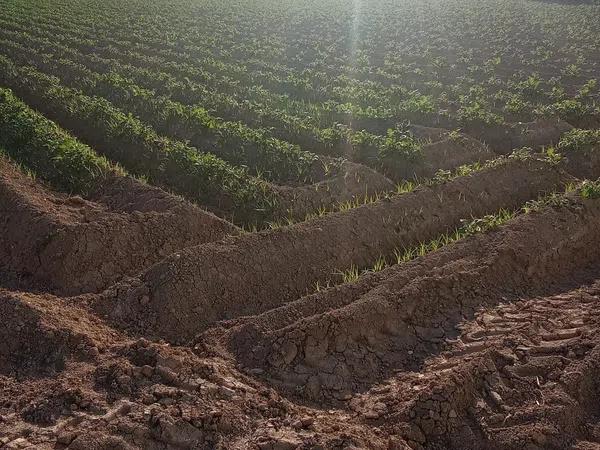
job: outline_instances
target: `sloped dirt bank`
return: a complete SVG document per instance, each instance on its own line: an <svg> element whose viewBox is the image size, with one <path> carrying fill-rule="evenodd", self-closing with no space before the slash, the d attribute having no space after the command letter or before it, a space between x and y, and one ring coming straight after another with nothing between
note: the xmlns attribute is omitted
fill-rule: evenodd
<svg viewBox="0 0 600 450"><path fill-rule="evenodd" d="M351 158L357 161L362 161L366 164L373 167L395 181L431 178L440 170L453 170L460 166L479 162L480 163L493 159L498 156L486 145L474 138L465 134L457 132L452 133L447 130L412 125L408 129L409 133L415 138L421 142L421 148L420 155L413 160L398 161L393 158L389 159L379 155L377 150L367 151L359 156L355 155Z"/></svg>
<svg viewBox="0 0 600 450"><path fill-rule="evenodd" d="M566 170L573 175L581 179L589 179L593 180L597 179L600 174L600 146L587 151L572 151L566 153Z"/></svg>
<svg viewBox="0 0 600 450"><path fill-rule="evenodd" d="M153 338L155 329L117 330L88 307L104 300L98 293L69 298L0 289L0 437L0 447L10 449L128 450L207 449L261 450L298 449L454 450L595 449L600 445L598 429L600 290L599 271L600 251L597 247L600 200L581 200L574 192L568 201L516 218L500 229L472 237L414 260L287 304L257 316L242 317L218 325L197 337L194 348L174 346ZM80 219L82 200L75 200L78 207L68 208L54 197L34 196L45 204L43 219L51 212L64 222ZM160 209L163 203L124 194L119 207L133 211ZM514 165L512 174L528 174L539 164L531 161L521 169ZM143 337L132 337L127 331L142 333ZM545 167L539 177L549 177ZM160 320L174 320L166 313Z"/></svg>
<svg viewBox="0 0 600 450"><path fill-rule="evenodd" d="M219 320L264 312L302 296L318 282L324 283L334 275L334 271L352 266L369 267L379 256L392 257L394 249L412 246L431 239L462 224L460 220L492 213L502 208L516 208L526 201L558 189L571 179L558 168L541 161L512 159L504 163L443 184L420 188L413 192L297 225L269 232L249 234L177 252L141 275L109 290L98 300L96 307L118 324L133 329L148 331L172 340L185 340Z"/></svg>
<svg viewBox="0 0 600 450"><path fill-rule="evenodd" d="M324 414L290 402L269 387L241 373L219 358L199 358L186 348L177 348L143 339L132 339L108 327L99 319L81 307L79 301L49 296L0 291L0 319L10 327L0 332L1 338L10 333L9 349L0 346L0 445L4 448L133 450L138 449L242 449L349 448L385 448L388 439L360 426L340 426L343 414ZM43 339L49 341L46 347L36 345Z"/></svg>
<svg viewBox="0 0 600 450"><path fill-rule="evenodd" d="M416 369L397 370L364 393L350 393L338 408L325 404L305 405L280 395L256 368L249 375L236 370L236 362L142 339L133 339L113 329L82 307L81 299L63 299L50 296L0 291L0 318L9 328L0 330L4 345L0 347L0 444L9 449L171 449L351 449L491 449L495 450L592 449L599 445L598 424L599 314L600 286L597 282L589 287L571 288L551 296L520 298L494 306L481 305L472 318L459 323L454 337L425 338L437 351L425 354ZM48 351L36 344L43 339Z"/></svg>
<svg viewBox="0 0 600 450"><path fill-rule="evenodd" d="M462 134L456 137L450 137L447 132L441 139L424 145L423 150L424 157L422 164L414 168L412 172L401 174L404 179L419 178L431 178L440 170L452 170L460 166L465 165L472 164L477 162L482 163L494 159L496 156L488 147L475 139Z"/></svg>
<svg viewBox="0 0 600 450"><path fill-rule="evenodd" d="M558 144L562 135L574 127L568 123L558 118L551 119L540 119L533 122L519 123L495 127L467 128L467 133L472 136L486 143L496 152L502 154L506 154L518 148L525 147L529 147L537 151L549 146Z"/></svg>
<svg viewBox="0 0 600 450"><path fill-rule="evenodd" d="M600 220L600 201L577 201L572 199L568 206L522 216L498 231L470 238L416 261L389 269L383 280L349 304L333 307L322 313L298 318L291 324L283 313L282 327L278 329L276 317L272 316L269 328L264 331L250 320L229 332L231 348L244 366L266 369L272 381L312 399L325 398L343 400L351 393L365 388L390 375L393 370L419 370L424 356L436 350L443 341L455 334L455 327L462 319L471 317L476 309L501 302L540 289L546 289L599 259L600 251L593 243L598 239L598 224ZM427 258L432 258L435 263L428 265Z"/></svg>
<svg viewBox="0 0 600 450"><path fill-rule="evenodd" d="M473 320L461 324L458 339L445 341L443 353L426 359L419 373L399 373L350 402L350 408L363 416L366 423L379 424L390 434L403 436L411 448L531 449L598 448L600 438L597 430L600 357L600 343L597 336L600 319L598 312L600 285L596 282L590 286L567 291L548 297L536 297L478 311Z"/></svg>
<svg viewBox="0 0 600 450"><path fill-rule="evenodd" d="M363 156L363 160L374 160L367 165L349 161L344 162L337 173L329 176L321 174L322 181L311 185L279 187L281 197L280 216L284 211L290 218L299 219L324 207L328 208L335 205L356 199L360 199L378 194L394 191L396 182L407 180L419 180L431 178L440 170L451 171L463 165L482 163L493 159L498 156L481 142L467 135L460 133L454 135L442 129L413 126L408 130L418 139L424 141L420 157L413 161L396 162L392 161L384 162L376 154ZM361 160L354 155L353 160ZM368 167L376 167L377 171L373 169Z"/></svg>
<svg viewBox="0 0 600 450"><path fill-rule="evenodd" d="M312 214L323 208L330 209L342 203L357 200L362 201L366 198L395 190L395 184L383 175L363 165L346 161L341 164L339 171L331 176L323 176L323 180L313 184L301 186L276 186L280 197L276 219L285 220L285 219L304 220L308 214Z"/></svg>
<svg viewBox="0 0 600 450"><path fill-rule="evenodd" d="M65 294L97 291L105 288L127 275L133 275L180 248L216 240L237 231L232 225L181 200L157 189L149 187L129 178L119 177L107 180L101 191L94 195L96 202L51 192L26 176L5 160L0 160L0 202L2 239L0 243L0 268L16 287L30 287Z"/></svg>

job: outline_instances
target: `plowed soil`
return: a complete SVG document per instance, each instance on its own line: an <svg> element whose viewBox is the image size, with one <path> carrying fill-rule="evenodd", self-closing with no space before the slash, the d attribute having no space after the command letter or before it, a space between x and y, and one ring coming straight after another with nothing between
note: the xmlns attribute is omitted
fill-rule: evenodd
<svg viewBox="0 0 600 450"><path fill-rule="evenodd" d="M419 187L360 207L258 234L248 233L168 193L122 176L106 180L102 189L85 199L53 191L5 160L0 160L0 449L600 449L600 199L585 198L576 190L563 195L566 186L579 182L575 177L598 177L596 161L579 157L553 164L540 158L512 158L465 176ZM464 221L504 209L520 211L508 222L405 262L342 284L335 272L351 267L368 268L381 256L393 257L394 250L417 245L460 227ZM414 127L441 155L453 148L446 131ZM339 173L359 174L366 169L347 162L336 176L343 180L337 186L353 186ZM526 211L518 209L527 202L559 191L553 200ZM447 169L467 161L457 154ZM375 178L392 187L390 180L373 171ZM531 147L545 144L530 133ZM335 286L316 290L330 279Z"/></svg>
<svg viewBox="0 0 600 450"><path fill-rule="evenodd" d="M97 303L96 308L117 324L177 341L188 339L216 321L243 315L259 313L278 306L314 289L316 282L324 283L335 276L335 271L352 266L367 267L381 256L391 257L395 248L411 247L460 226L461 220L493 213L502 208L513 209L528 200L561 188L572 178L559 168L540 161L525 161L516 160L442 184L424 188L377 203L356 208L350 211L326 216L320 219L274 231L246 235L181 251L150 268L140 276L109 289Z"/></svg>
<svg viewBox="0 0 600 450"><path fill-rule="evenodd" d="M220 239L228 234L235 233L235 226L160 190L144 185L130 178L118 177L106 181L101 192L95 193L96 201L90 201L77 197L68 197L47 190L18 171L5 160L0 159L0 228L2 235L0 242L0 270L6 278L10 277L17 287L31 285L48 291L65 294L100 291L127 275L134 274L181 248Z"/></svg>
<svg viewBox="0 0 600 450"><path fill-rule="evenodd" d="M498 153L507 153L516 148L528 147L537 150L557 144L564 133L574 128L572 125L560 119L542 119L532 122L511 124L495 127L487 127L480 129L472 129L468 130L469 134L476 137L487 144Z"/></svg>

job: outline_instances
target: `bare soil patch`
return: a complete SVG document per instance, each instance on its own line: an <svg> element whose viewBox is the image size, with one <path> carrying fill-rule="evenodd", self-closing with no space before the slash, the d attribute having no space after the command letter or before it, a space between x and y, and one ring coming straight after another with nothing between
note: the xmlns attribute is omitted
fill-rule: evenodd
<svg viewBox="0 0 600 450"><path fill-rule="evenodd" d="M438 185L427 187L383 201L270 232L248 234L178 252L148 270L143 274L107 291L95 306L114 322L128 328L154 332L162 337L179 341L191 338L196 333L218 321L244 315L261 313L295 299L313 289L317 282L323 284L334 276L335 272L352 266L369 267L381 256L393 258L394 249L413 246L434 238L461 225L461 220L493 213L502 208L511 209L542 194L562 189L563 184L573 179L559 168L537 160L513 161Z"/></svg>
<svg viewBox="0 0 600 450"><path fill-rule="evenodd" d="M554 210L522 216L496 232L470 238L415 261L388 269L376 286L361 292L360 286L355 289L360 294L344 304L326 304L328 294L319 303L322 311L294 317L283 308L276 314L271 314L269 322L246 320L229 330L231 348L245 367L260 367L269 373L270 381L309 398L343 400L349 395L389 376L396 370L420 370L424 356L436 351L438 344L453 338L456 324L471 317L477 309L527 295L538 290L544 290L597 261L598 253L592 244L597 237L597 221L600 214L597 202L575 202L570 205Z"/></svg>
<svg viewBox="0 0 600 450"><path fill-rule="evenodd" d="M46 189L3 160L0 164L0 201L2 237L0 244L0 270L17 288L29 287L64 294L99 291L128 275L133 275L180 248L216 240L237 231L232 225L158 189L144 185L130 178L118 177L106 181L102 190L93 196L95 201L63 195Z"/></svg>
<svg viewBox="0 0 600 450"><path fill-rule="evenodd" d="M566 132L574 128L573 126L563 120L555 118L556 119L540 119L533 122L521 123L517 123L504 126L472 128L466 130L469 134L486 143L495 151L501 154L505 154L522 147L528 147L538 151L545 147L558 144L561 136Z"/></svg>

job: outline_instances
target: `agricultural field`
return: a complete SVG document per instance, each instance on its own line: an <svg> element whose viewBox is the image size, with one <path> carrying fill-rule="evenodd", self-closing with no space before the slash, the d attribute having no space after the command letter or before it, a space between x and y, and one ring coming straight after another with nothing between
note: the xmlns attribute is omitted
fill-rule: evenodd
<svg viewBox="0 0 600 450"><path fill-rule="evenodd" d="M600 450L600 1L534 0L0 0L0 448L93 450L174 449Z"/></svg>

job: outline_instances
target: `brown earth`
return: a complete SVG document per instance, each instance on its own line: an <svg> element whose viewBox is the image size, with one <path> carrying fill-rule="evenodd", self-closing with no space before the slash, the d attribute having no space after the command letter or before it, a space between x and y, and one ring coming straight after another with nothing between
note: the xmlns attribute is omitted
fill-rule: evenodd
<svg viewBox="0 0 600 450"><path fill-rule="evenodd" d="M311 185L278 187L282 200L280 207L285 216L295 219L304 219L305 216L322 208L329 208L345 202L389 192L395 189L394 181L431 179L439 170L453 170L460 166L478 162L482 163L494 159L497 155L486 146L472 137L462 134L452 137L447 130L432 128L412 126L410 130L416 138L424 141L421 158L414 162L392 163L382 163L381 170L384 175L364 165L346 160L335 174L320 173L318 177L323 180ZM321 156L319 165L327 164L328 158Z"/></svg>
<svg viewBox="0 0 600 450"><path fill-rule="evenodd" d="M312 448L347 448L350 443L363 448L374 441L382 445L386 440L358 427L353 431L340 428L338 415L324 413L294 404L257 380L240 372L222 359L197 357L190 350L128 337L107 327L103 322L80 306L78 301L20 293L0 291L0 318L10 326L0 329L0 442L1 448L72 449L198 449L294 449L304 442Z"/></svg>
<svg viewBox="0 0 600 450"><path fill-rule="evenodd" d="M422 143L421 155L413 161L389 159L381 158L375 148L360 154L350 146L346 152L348 158L376 168L392 180L396 181L432 178L439 170L453 170L460 166L494 159L497 155L486 145L474 138L465 134L457 132L452 133L445 129L412 125L406 130Z"/></svg>
<svg viewBox="0 0 600 450"><path fill-rule="evenodd" d="M111 327L86 307L93 295L69 299L0 290L0 319L7 326L0 328L0 442L8 449L264 449L593 449L599 447L598 419L599 317L600 284L586 282L598 278L599 249L589 244L597 241L600 200L578 200L573 194L567 204L520 216L498 230L472 237L406 264L369 277L370 289L346 306L320 305L321 309L292 318L293 312L243 318L199 336L195 350L132 337ZM279 336L299 336L301 328L320 319L337 321L323 333L347 337L344 350L331 353L329 345L313 352L299 347L295 361L313 358L306 369L321 372L319 355L349 355L362 348L369 352L349 368L350 380L361 374L340 399L325 395L316 402L304 391L281 383L291 364L277 366L249 351L275 343ZM326 291L349 292L364 289L365 280ZM374 361L375 372L359 372ZM368 313L355 313L369 302ZM364 316L370 328L359 326ZM299 299L297 312L307 300Z"/></svg>
<svg viewBox="0 0 600 450"><path fill-rule="evenodd" d="M507 159L504 163L442 184L426 187L379 202L292 226L267 232L248 234L180 251L152 267L143 274L110 289L99 298L95 308L116 324L141 330L175 341L185 340L217 321L267 311L294 299L335 277L335 272L352 266L369 267L381 256L392 258L395 249L407 248L432 239L461 225L461 221L493 213L503 208L514 209L526 201L561 188L573 179L558 168L542 161Z"/></svg>
<svg viewBox="0 0 600 450"><path fill-rule="evenodd" d="M2 235L0 242L0 270L6 279L10 278L14 287L27 286L68 295L102 290L128 275L133 275L179 249L220 239L229 234L236 233L236 227L171 195L128 178L116 177L105 182L101 191L93 194L94 202L52 192L21 173L5 160L0 160L0 228Z"/></svg>
<svg viewBox="0 0 600 450"><path fill-rule="evenodd" d="M318 307L298 314L302 300L268 313L269 320L242 319L228 331L230 349L237 355L244 366L265 369L276 382L316 400L322 397L344 400L349 393L362 389L400 369L417 370L422 363L422 356L435 351L438 343L453 335L453 330L460 321L471 317L478 307L497 304L511 298L522 297L560 282L598 259L600 252L593 243L599 237L597 224L600 219L600 203L596 201L572 201L569 205L542 213L523 215L499 231L473 237L412 262L395 266L381 274L377 284L361 291L357 288L358 296L345 296L345 302L329 304L330 296L327 292L320 301L308 301Z"/></svg>
<svg viewBox="0 0 600 450"><path fill-rule="evenodd" d="M350 409L363 416L365 422L380 425L389 435L402 435L411 448L492 449L597 449L599 445L598 422L598 370L600 363L597 333L600 318L597 311L600 291L597 282L592 285L547 297L533 297L478 311L474 318L461 324L456 339L449 339L441 345L442 351L425 359L418 373L400 373L349 401Z"/></svg>
<svg viewBox="0 0 600 450"><path fill-rule="evenodd" d="M446 130L442 129L411 126L410 130L417 139L426 141L422 149L422 157L419 162L398 167L390 167L385 164L383 171L394 180L405 180L431 178L440 170L453 170L461 166L476 163L482 163L494 159L497 155L487 146L470 136L460 133L453 136Z"/></svg>
<svg viewBox="0 0 600 450"><path fill-rule="evenodd" d="M368 267L381 255L390 256L393 249L427 241L473 217L513 208L576 180L571 175L596 177L596 160L571 156L558 166L536 159L509 158L487 169L364 206L277 230L240 234L235 227L163 191L120 176L106 181L102 190L85 199L58 194L27 177L3 159L0 166L0 449L130 450L221 449L282 450L294 449L479 450L599 449L600 301L600 200L582 200L577 191L550 205L517 217L497 229L472 236L408 262L306 296L315 284L336 276L332 272L351 266ZM435 137L434 129L421 129Z"/></svg>
<svg viewBox="0 0 600 450"><path fill-rule="evenodd" d="M534 122L518 123L494 127L472 127L467 129L468 134L473 136L489 145L496 152L502 154L506 154L518 148L527 147L531 148L537 151L550 146L558 144L561 136L566 132L574 128L572 125L558 118L552 119L540 119Z"/></svg>
<svg viewBox="0 0 600 450"><path fill-rule="evenodd" d="M424 157L424 162L419 168L414 171L414 177L419 178L428 178L432 177L440 170L452 170L460 166L478 162L482 163L494 159L496 156L489 148L472 138L463 135L456 138L445 137L444 139L424 145L423 149Z"/></svg>
<svg viewBox="0 0 600 450"><path fill-rule="evenodd" d="M573 151L566 154L566 165L568 172L580 179L589 179L593 180L597 179L600 172L600 146L587 151Z"/></svg>
<svg viewBox="0 0 600 450"><path fill-rule="evenodd" d="M383 175L365 166L348 161L344 161L336 173L329 175L323 175L323 180L313 184L300 186L276 186L280 197L279 211L276 218L282 220L288 219L297 220L304 220L307 215L314 213L320 209L332 209L345 202L351 202L355 200L362 200L383 193L395 190L395 184ZM328 164L322 160L321 164Z"/></svg>

